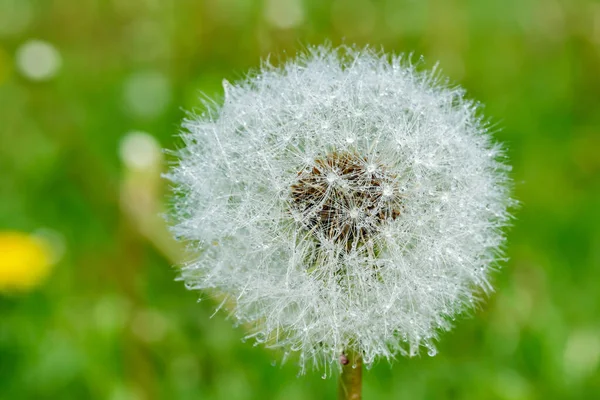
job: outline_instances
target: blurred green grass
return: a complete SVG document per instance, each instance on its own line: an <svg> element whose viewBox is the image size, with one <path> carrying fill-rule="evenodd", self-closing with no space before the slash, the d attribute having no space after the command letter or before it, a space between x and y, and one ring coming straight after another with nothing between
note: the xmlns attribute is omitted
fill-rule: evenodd
<svg viewBox="0 0 600 400"><path fill-rule="evenodd" d="M120 141L131 131L149 132L165 148L176 149L178 126L186 110L201 108L200 93L220 97L222 79L237 80L259 65L261 57L286 58L305 46L324 42L381 45L388 51L422 53L429 68L438 60L445 74L468 89L469 95L485 104L485 112L499 128L496 137L506 143L514 169L515 197L523 203L509 235L509 261L495 277L496 294L471 317L461 319L453 331L442 335L438 356L399 360L391 367L383 361L365 374L365 398L450 399L600 399L600 55L600 3L586 0L416 0L412 1L328 0L208 0L204 1L114 0L0 0L0 230L34 231L45 227L61 238L66 251L47 281L35 291L18 295L0 295L0 399L201 399L322 399L335 397L335 381L321 379L318 371L299 378L293 360L280 367L270 365L282 355L240 341L244 333L221 313L211 318L215 304L206 296L198 305L196 293L185 291L160 244L162 232L150 236L123 204L123 192L129 176L119 157ZM50 42L62 60L55 75L44 81L32 80L18 53L29 40ZM162 200L164 186L153 195Z"/></svg>

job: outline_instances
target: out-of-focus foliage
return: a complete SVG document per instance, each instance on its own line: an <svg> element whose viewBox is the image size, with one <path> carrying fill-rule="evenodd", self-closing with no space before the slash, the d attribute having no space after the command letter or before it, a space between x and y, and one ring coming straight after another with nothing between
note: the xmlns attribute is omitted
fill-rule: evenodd
<svg viewBox="0 0 600 400"><path fill-rule="evenodd" d="M221 79L236 80L270 54L273 63L308 45L324 42L370 44L390 51L423 53L428 68L438 60L443 71L486 105L485 111L500 128L495 137L507 144L514 169L515 195L522 203L507 249L510 260L495 278L496 294L474 315L458 321L456 329L442 336L438 356L398 360L392 368L382 362L365 374L365 398L457 399L592 399L600 397L600 59L600 4L590 0L254 0L161 1L157 0L0 0L0 230L18 232L48 231L56 254L62 255L43 284L27 292L0 294L0 399L201 399L323 399L335 396L335 382L314 373L298 378L293 358L282 366L270 365L282 355L241 342L242 328L233 328L224 311L210 318L216 305L208 293L198 305L195 294L184 289L171 265L184 253L170 239L157 215L163 211L167 187L158 175L165 167L158 147L177 148L177 130L185 110L201 109L200 95L222 96Z"/></svg>

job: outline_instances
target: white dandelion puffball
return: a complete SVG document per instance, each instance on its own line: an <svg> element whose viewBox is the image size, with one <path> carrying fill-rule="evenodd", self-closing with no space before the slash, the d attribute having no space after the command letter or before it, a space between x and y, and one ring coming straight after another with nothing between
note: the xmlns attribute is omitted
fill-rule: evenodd
<svg viewBox="0 0 600 400"><path fill-rule="evenodd" d="M168 175L175 188L173 233L198 253L196 259L182 267L181 278L189 289L216 289L226 295L233 317L251 330L248 336L269 347L282 348L285 356L298 352L302 372L308 363L327 371L339 364L339 356L349 351L359 354L368 367L376 358L418 354L420 347L435 355L433 343L439 331L449 329L454 316L469 308L491 288L488 275L498 262L505 237L501 229L509 222L510 182L501 147L492 140L474 102L465 99L463 89L442 84L436 72L421 72L406 56L391 56L368 49L316 47L279 67L266 64L255 74L236 84L225 83L225 98L222 106L206 102L207 112L187 119L178 163Z"/></svg>

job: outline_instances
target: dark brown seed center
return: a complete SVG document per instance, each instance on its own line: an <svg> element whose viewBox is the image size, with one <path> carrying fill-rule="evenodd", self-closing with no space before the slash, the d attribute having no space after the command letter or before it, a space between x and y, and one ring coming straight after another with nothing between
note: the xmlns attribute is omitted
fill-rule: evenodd
<svg viewBox="0 0 600 400"><path fill-rule="evenodd" d="M299 216L298 220L318 239L332 240L335 244L344 244L347 250L365 243L378 232L382 224L399 216L402 208L402 202L397 186L397 179L383 165L351 152L332 152L315 160L313 166L300 171L295 182L291 187L291 201L293 209Z"/></svg>

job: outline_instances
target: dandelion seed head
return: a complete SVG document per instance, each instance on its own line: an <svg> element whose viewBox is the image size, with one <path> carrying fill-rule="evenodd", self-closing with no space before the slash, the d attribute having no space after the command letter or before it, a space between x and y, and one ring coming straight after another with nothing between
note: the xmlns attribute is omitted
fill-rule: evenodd
<svg viewBox="0 0 600 400"><path fill-rule="evenodd" d="M394 359L397 355L414 356L422 349L433 356L438 333L451 328L453 319L490 291L489 274L500 260L505 228L510 218L509 180L501 146L493 142L475 103L465 98L463 89L442 84L437 72L422 71L405 56L386 55L369 49L316 47L279 67L264 64L257 73L236 84L227 83L223 105L208 104L205 114L191 115L186 122L179 162L169 173L177 194L173 209L175 235L198 250L198 257L182 268L181 277L190 289L218 288L231 299L233 316L252 330L247 337L271 347L298 353L302 372L308 364L327 371L340 366L340 355L347 351L358 352L368 366L378 358Z"/></svg>

